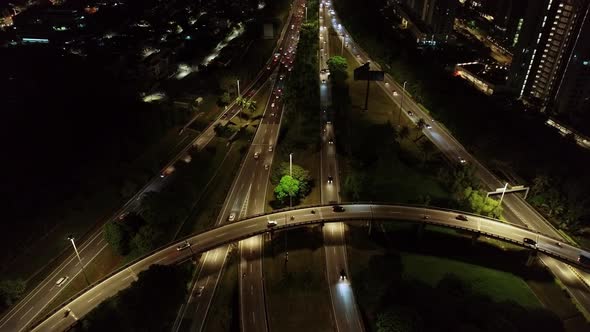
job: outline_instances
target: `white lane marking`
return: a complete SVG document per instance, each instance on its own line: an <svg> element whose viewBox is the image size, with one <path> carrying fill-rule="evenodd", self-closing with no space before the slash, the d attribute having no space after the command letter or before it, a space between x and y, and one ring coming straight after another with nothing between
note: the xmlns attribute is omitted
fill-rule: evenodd
<svg viewBox="0 0 590 332"><path fill-rule="evenodd" d="M96 298L102 294L102 292L99 292L99 293L94 296L95 297L90 298L87 302L89 303L96 299Z"/></svg>
<svg viewBox="0 0 590 332"><path fill-rule="evenodd" d="M153 263L156 264L162 261L168 257L165 256L163 257L158 260Z"/></svg>
<svg viewBox="0 0 590 332"><path fill-rule="evenodd" d="M20 317L19 321L23 319L25 315L26 316L34 307L35 306L31 306L26 312L22 314L21 319Z"/></svg>
<svg viewBox="0 0 590 332"><path fill-rule="evenodd" d="M219 234L215 236L216 238L219 237L223 236L227 233L224 232L224 233Z"/></svg>
<svg viewBox="0 0 590 332"><path fill-rule="evenodd" d="M254 313L252 310L252 316L253 322L255 325L255 321L256 322Z"/></svg>

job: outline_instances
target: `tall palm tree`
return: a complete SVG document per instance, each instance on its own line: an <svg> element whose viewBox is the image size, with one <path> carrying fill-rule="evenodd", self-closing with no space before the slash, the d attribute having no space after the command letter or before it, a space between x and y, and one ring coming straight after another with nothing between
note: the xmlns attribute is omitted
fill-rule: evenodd
<svg viewBox="0 0 590 332"><path fill-rule="evenodd" d="M241 97L238 97L237 100L237 105L241 107L243 111L249 111L254 112L256 109L256 101L254 101L254 100Z"/></svg>

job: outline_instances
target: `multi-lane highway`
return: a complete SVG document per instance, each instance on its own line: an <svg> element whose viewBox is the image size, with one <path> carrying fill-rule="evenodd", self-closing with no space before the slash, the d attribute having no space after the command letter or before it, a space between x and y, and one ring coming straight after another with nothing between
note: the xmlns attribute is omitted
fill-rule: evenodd
<svg viewBox="0 0 590 332"><path fill-rule="evenodd" d="M506 181L502 181L490 171L466 150L443 125L435 121L413 100L411 95L404 90L402 85L395 81L391 76L387 74L384 82L379 82L378 86L384 90L393 103L399 106L403 105L404 118L414 124L421 118L428 124L423 130L424 135L431 140L450 162L458 166L469 164L474 166L477 176L487 188L492 190L503 187ZM572 297L590 314L590 274L570 267L563 263L553 260L549 257L541 256L541 259L558 279L566 286ZM511 222L523 225L540 232L560 239L564 241L556 229L522 198L516 195L508 195L503 199L504 216ZM339 36L340 41L346 39L345 49L352 54L358 65L370 62L372 67L376 69L381 69L379 65L371 60L367 53L363 51L346 30L344 26L339 20L331 7L331 3L327 0L326 4L331 11L330 23Z"/></svg>
<svg viewBox="0 0 590 332"><path fill-rule="evenodd" d="M0 331L20 331L24 329L34 321L36 316L44 310L47 306L81 271L78 260L73 253L63 259L55 268L16 305L0 319ZM147 192L160 191L174 175L174 165L185 157L192 148L199 151L205 147L212 140L215 135L214 127L218 124L224 124L240 112L241 108L234 102L212 123L197 137L191 141L184 141L185 147L166 165L162 169L159 176L155 177L136 194L118 211L108 220L114 220L132 211L138 211L141 197ZM107 245L103 238L102 227L97 227L94 231L78 241L78 247L82 261L85 266L90 263L105 250ZM285 67L281 62L282 57L277 57L274 53L265 66L251 83L242 91L244 96L251 98L257 94L270 77L279 67ZM285 24L284 29L279 37L275 51L282 51L287 43L293 43L292 35L285 39L285 35L291 28L289 24ZM55 282L60 278L65 276L69 277L67 281L58 287ZM222 262L225 256L219 254L219 257L206 255Z"/></svg>
<svg viewBox="0 0 590 332"><path fill-rule="evenodd" d="M286 25L287 29L272 60L275 66L271 76L272 90L264 108L263 116L249 150L233 183L218 219L217 225L235 222L248 216L263 212L266 206L266 191L282 116L284 85L291 70L296 51L299 30L303 13L301 0L294 3L290 19ZM261 254L263 237L257 236L239 244L241 260L239 265L240 277L239 281L240 291L240 320L243 331L268 331L266 312ZM216 254L207 253L203 258L203 262L193 286L193 294L184 305L175 330L199 331L203 329L209 309L217 284L222 272L229 245L216 249Z"/></svg>
<svg viewBox="0 0 590 332"><path fill-rule="evenodd" d="M95 307L101 302L127 287L137 278L137 274L153 264L174 264L190 258L191 250L177 250L177 246L186 241L190 242L192 252L203 252L213 249L232 242L254 237L270 231L269 221L276 221L275 231L313 224L324 224L327 228L329 223L351 222L384 221L389 222L406 221L464 230L504 240L564 261L571 264L579 264L577 261L580 254L590 257L590 253L574 246L564 243L559 239L547 236L521 226L507 223L485 217L450 210L427 207L403 205L357 204L344 204L339 213L332 205L288 209L252 217L239 222L231 223L205 231L158 250L118 270L109 277L104 279L63 307L57 309L34 328L34 331L61 331L69 327ZM525 244L525 238L533 240L536 244ZM458 215L464 215L466 220L461 220ZM65 315L66 310L70 310L70 314Z"/></svg>
<svg viewBox="0 0 590 332"><path fill-rule="evenodd" d="M345 237L346 223L335 223L323 227L324 246L326 265L326 278L328 283L336 328L339 332L352 331L363 331L364 327L361 320L351 285L348 278L349 274ZM321 138L321 174L320 183L322 204L340 203L340 188L338 163L335 144L335 132L331 107L331 84L328 78L327 60L330 56L330 41L327 27L324 23L329 20L328 12L322 1L319 6L319 12L320 74L320 96L322 127Z"/></svg>

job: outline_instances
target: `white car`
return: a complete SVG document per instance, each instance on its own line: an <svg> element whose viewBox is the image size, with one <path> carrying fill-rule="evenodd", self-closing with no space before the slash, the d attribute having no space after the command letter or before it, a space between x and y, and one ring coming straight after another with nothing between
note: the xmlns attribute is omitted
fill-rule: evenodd
<svg viewBox="0 0 590 332"><path fill-rule="evenodd" d="M277 226L277 222L274 220L269 220L267 224L267 228L268 226L269 228Z"/></svg>
<svg viewBox="0 0 590 332"><path fill-rule="evenodd" d="M254 160L255 158L257 160L259 157L260 153L259 152L255 152L254 156Z"/></svg>
<svg viewBox="0 0 590 332"><path fill-rule="evenodd" d="M205 287L203 286L199 286L197 289L196 293L196 297L200 297L201 296L203 292Z"/></svg>
<svg viewBox="0 0 590 332"><path fill-rule="evenodd" d="M236 215L233 211L232 214L231 212L228 218L228 221L232 222L235 221L236 217Z"/></svg>
<svg viewBox="0 0 590 332"><path fill-rule="evenodd" d="M273 151L273 146L271 143L268 148L268 151L271 152Z"/></svg>
<svg viewBox="0 0 590 332"><path fill-rule="evenodd" d="M67 281L68 279L69 281L69 276L64 276L57 280L56 284L59 288L60 287L66 283Z"/></svg>

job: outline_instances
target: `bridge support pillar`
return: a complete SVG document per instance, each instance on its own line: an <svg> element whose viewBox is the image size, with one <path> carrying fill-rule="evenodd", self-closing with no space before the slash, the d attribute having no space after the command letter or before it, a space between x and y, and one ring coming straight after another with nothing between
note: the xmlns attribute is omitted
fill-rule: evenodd
<svg viewBox="0 0 590 332"><path fill-rule="evenodd" d="M529 253L525 266L530 267L536 262L537 255L537 251L534 250L530 250Z"/></svg>

